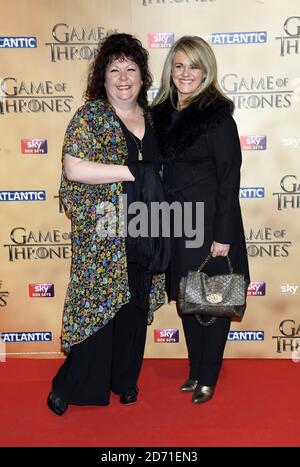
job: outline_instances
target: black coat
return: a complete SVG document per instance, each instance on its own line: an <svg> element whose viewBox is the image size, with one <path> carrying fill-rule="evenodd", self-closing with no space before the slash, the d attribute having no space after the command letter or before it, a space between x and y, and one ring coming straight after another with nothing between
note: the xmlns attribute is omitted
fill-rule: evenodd
<svg viewBox="0 0 300 467"><path fill-rule="evenodd" d="M178 201L182 203L187 201L192 202L194 207L196 202L204 202L204 242L201 248L187 248L186 243L187 238L184 234L178 238L172 237L171 263L167 273L167 292L170 299L177 299L180 278L190 270L197 269L209 253L213 241L231 245L229 255L235 272L242 272L249 281L248 262L239 199L241 152L237 128L234 120L231 116L233 108L229 102L218 99L203 110L199 110L197 103L192 104L180 112L176 111L168 100L153 108L152 115L155 132L157 136L163 163L163 181L169 202ZM226 259L219 257L210 261L204 271L211 275L228 272Z"/></svg>

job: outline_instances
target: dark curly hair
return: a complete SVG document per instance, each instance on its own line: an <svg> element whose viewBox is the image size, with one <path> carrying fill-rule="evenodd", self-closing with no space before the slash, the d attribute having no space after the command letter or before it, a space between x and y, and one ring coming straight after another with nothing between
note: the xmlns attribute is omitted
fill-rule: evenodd
<svg viewBox="0 0 300 467"><path fill-rule="evenodd" d="M105 80L105 74L107 65L114 59L127 58L133 60L139 67L141 74L141 78L143 83L137 100L140 106L144 109L148 106L147 92L152 83L152 78L148 66L148 51L142 45L140 41L132 35L124 33L118 33L109 35L99 46L94 61L90 64L87 87L84 96L87 100L107 99L107 96L104 84Z"/></svg>

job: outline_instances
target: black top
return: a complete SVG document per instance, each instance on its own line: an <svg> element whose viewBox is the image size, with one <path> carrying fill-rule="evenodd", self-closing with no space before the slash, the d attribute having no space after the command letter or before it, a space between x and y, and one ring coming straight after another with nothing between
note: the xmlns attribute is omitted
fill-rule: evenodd
<svg viewBox="0 0 300 467"><path fill-rule="evenodd" d="M138 148L142 148L142 153L143 161L152 162L156 167L158 172L160 166L158 152L158 148L154 132L147 117L145 115L145 132L142 140L135 136L126 126L123 121L119 118L120 124L125 137L128 155L126 162L138 162ZM130 262L138 262L139 258L137 254L138 250L136 247L136 238L133 238L127 235L126 240L126 246L127 260ZM127 194L127 207L131 202L138 201L135 199L134 182L125 182L123 184L123 194ZM127 215L127 223L129 223L131 218L135 216Z"/></svg>
<svg viewBox="0 0 300 467"><path fill-rule="evenodd" d="M142 141L142 156L144 161L150 161L158 163L158 149L156 139L154 135L154 132L147 117L145 117L145 132L142 140L137 137L125 126L124 122L120 118L119 121L125 137L128 152L127 161L130 162L134 162L138 161L138 150L141 146ZM133 141L136 140L136 143Z"/></svg>

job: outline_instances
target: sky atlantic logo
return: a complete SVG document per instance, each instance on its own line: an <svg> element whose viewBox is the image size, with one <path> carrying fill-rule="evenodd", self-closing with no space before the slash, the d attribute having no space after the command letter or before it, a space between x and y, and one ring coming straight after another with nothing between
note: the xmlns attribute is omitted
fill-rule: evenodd
<svg viewBox="0 0 300 467"><path fill-rule="evenodd" d="M52 341L52 332L48 331L42 331L38 332L4 332L0 333L0 337L2 342L5 343L12 343L10 342L20 343L27 342L25 343L36 342L47 342Z"/></svg>
<svg viewBox="0 0 300 467"><path fill-rule="evenodd" d="M291 107L292 103L298 101L297 95L299 94L300 83L294 79L290 84L288 77L276 77L272 75L251 77L240 76L234 73L227 73L221 79L221 85L225 94L226 94L234 101L236 108L249 110L252 109L287 108Z"/></svg>
<svg viewBox="0 0 300 467"><path fill-rule="evenodd" d="M300 53L300 16L291 16L286 19L283 25L283 28L286 35L277 37L275 39L280 41L280 56L292 55L296 55Z"/></svg>
<svg viewBox="0 0 300 467"><path fill-rule="evenodd" d="M47 298L54 297L54 284L48 283L32 283L34 284L29 284L29 297L34 298Z"/></svg>
<svg viewBox="0 0 300 467"><path fill-rule="evenodd" d="M292 245L292 242L286 239L287 230L283 229L278 229L274 230L269 227L265 227L256 230L251 228L247 231L245 231L245 236L248 256L253 257L260 257L267 258L265 257L280 258L285 258L289 256L289 251Z"/></svg>
<svg viewBox="0 0 300 467"><path fill-rule="evenodd" d="M277 210L292 209L300 209L300 184L297 180L297 175L285 175L280 182L280 186L282 189L282 191L273 193L273 196L277 197Z"/></svg>
<svg viewBox="0 0 300 467"><path fill-rule="evenodd" d="M254 32L229 32L225 33L213 32L211 35L212 41L212 45L231 45L254 44L259 44L267 42L267 31L256 31Z"/></svg>
<svg viewBox="0 0 300 467"><path fill-rule="evenodd" d="M35 138L33 139L21 139L21 152L24 154L47 154L48 152L47 139Z"/></svg>
<svg viewBox="0 0 300 467"><path fill-rule="evenodd" d="M298 149L298 148L300 144L300 137L298 136L289 136L281 139L281 141L283 145L284 146L291 149Z"/></svg>
<svg viewBox="0 0 300 467"><path fill-rule="evenodd" d="M24 201L28 202L33 201L45 201L46 199L46 192L43 190L27 190L25 191L0 191L0 202L11 202Z"/></svg>
<svg viewBox="0 0 300 467"><path fill-rule="evenodd" d="M179 341L179 330L175 329L155 329L154 332L154 341L157 343L178 343Z"/></svg>
<svg viewBox="0 0 300 467"><path fill-rule="evenodd" d="M250 198L264 198L265 194L265 189L262 187L241 187L240 190L240 197L241 199Z"/></svg>
<svg viewBox="0 0 300 467"><path fill-rule="evenodd" d="M267 146L267 136L249 135L247 136L240 136L240 140L241 148L244 151L251 151L266 150Z"/></svg>
<svg viewBox="0 0 300 467"><path fill-rule="evenodd" d="M148 35L148 46L151 48L169 48L173 45L174 41L174 33L172 32L149 32Z"/></svg>
<svg viewBox="0 0 300 467"><path fill-rule="evenodd" d="M230 341L264 341L264 331L260 330L259 331L255 331L251 330L252 331L229 331L228 337L227 340Z"/></svg>
<svg viewBox="0 0 300 467"><path fill-rule="evenodd" d="M65 23L58 23L53 26L52 31L53 42L48 42L44 44L50 48L50 55L52 63L53 62L83 60L90 60L95 58L99 43L101 42L110 35L114 33L118 33L118 29L107 29L101 26L89 27L82 27L76 28Z"/></svg>
<svg viewBox="0 0 300 467"><path fill-rule="evenodd" d="M0 48L36 48L37 46L37 41L36 37L26 36L15 36L11 37L5 36L1 36L0 39Z"/></svg>
<svg viewBox="0 0 300 467"><path fill-rule="evenodd" d="M282 284L280 287L281 293L289 295L300 295L300 285L299 283L297 284Z"/></svg>
<svg viewBox="0 0 300 467"><path fill-rule="evenodd" d="M247 290L247 296L265 296L266 294L266 283L262 281L258 281L254 282L251 282Z"/></svg>
<svg viewBox="0 0 300 467"><path fill-rule="evenodd" d="M5 77L0 80L0 114L19 113L38 113L55 112L62 113L71 111L71 104L73 100L73 95L67 95L67 84L64 82L54 82L50 80L35 82L18 81L15 77Z"/></svg>

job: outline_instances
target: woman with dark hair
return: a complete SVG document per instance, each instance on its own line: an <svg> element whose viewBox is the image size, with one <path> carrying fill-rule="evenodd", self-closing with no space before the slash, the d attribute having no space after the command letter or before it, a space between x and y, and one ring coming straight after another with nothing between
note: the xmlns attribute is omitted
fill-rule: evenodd
<svg viewBox="0 0 300 467"><path fill-rule="evenodd" d="M191 270L197 270L208 256L213 256L204 270L208 275L223 274L229 272L225 256L229 255L234 272L243 273L249 282L248 262L239 199L241 153L237 126L232 116L234 103L222 93L217 81L217 65L213 51L207 42L196 36L184 36L173 45L167 56L163 70L160 89L155 99L152 115L163 161L163 181L169 202L179 202L184 207L184 203L192 204L194 210L191 224L196 225L196 203L204 202L204 244L200 247L194 248L187 245L185 236L172 238L171 259L166 275L166 286L169 299L178 301L180 279ZM182 318L189 359L189 376L179 389L184 392L192 392L192 401L197 404L209 401L213 397L222 363L223 354L230 325L230 318L201 318L194 315L183 315Z"/></svg>
<svg viewBox="0 0 300 467"><path fill-rule="evenodd" d="M161 275L152 275L141 266L133 238L128 242L120 232L122 225L115 225L122 208L121 195L132 195L132 188L135 184L134 170L135 164L155 165L157 150L147 111L147 92L152 82L148 67L148 53L142 46L139 40L128 34L111 34L100 46L90 70L86 94L86 102L76 112L66 130L63 147L63 171L60 192L65 209L71 219L72 231L72 256L71 271L64 309L62 331L62 347L69 355L53 380L52 389L47 399L48 406L56 415L63 415L69 404L86 405L109 405L111 390L120 396L121 404L136 403L138 390L137 381L141 368L144 351L147 323L151 323L153 311L164 302L164 286Z"/></svg>

